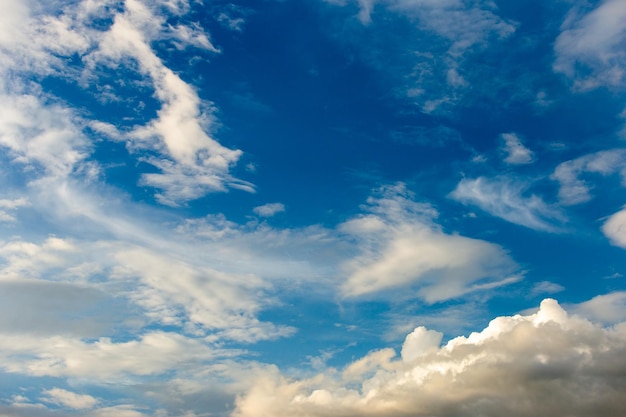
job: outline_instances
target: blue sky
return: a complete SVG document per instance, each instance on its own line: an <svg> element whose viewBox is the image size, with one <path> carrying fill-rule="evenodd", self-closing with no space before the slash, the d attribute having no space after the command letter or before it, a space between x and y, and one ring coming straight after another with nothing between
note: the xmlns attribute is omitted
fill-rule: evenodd
<svg viewBox="0 0 626 417"><path fill-rule="evenodd" d="M210 1L186 0L28 0L0 4L0 416L160 417L485 416L617 416L624 410L626 331L626 9L625 1L303 0Z"/></svg>

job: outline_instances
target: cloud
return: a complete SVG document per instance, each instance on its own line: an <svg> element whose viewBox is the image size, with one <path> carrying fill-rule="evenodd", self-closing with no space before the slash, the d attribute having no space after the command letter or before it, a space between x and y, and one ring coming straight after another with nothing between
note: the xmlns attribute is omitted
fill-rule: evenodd
<svg viewBox="0 0 626 417"><path fill-rule="evenodd" d="M623 183L626 184L626 149L612 149L582 156L578 158L564 162L558 165L551 177L560 183L559 198L562 204L567 205L575 205L589 201L592 197L590 191L591 185L579 177L585 173L594 173L606 176L617 173L621 174Z"/></svg>
<svg viewBox="0 0 626 417"><path fill-rule="evenodd" d="M85 60L92 69L99 64L114 66L124 59L137 60L139 72L151 81L161 106L157 113L157 118L143 126L136 128L128 134L128 140L135 150L153 150L161 153L160 157L143 158L145 161L159 168L162 172L142 175L142 184L163 190L157 197L163 204L175 206L182 202L198 198L211 191L225 191L225 184L232 183L248 190L252 189L250 184L232 179L228 173L229 168L237 162L242 152L223 147L207 133L213 120L211 115L201 111L201 101L193 87L186 83L162 62L151 48L149 42L162 36L162 18L154 13L149 7L137 0L127 0L124 12L116 15L113 25L103 34L96 50L85 56ZM169 30L182 42L217 52L199 27L178 27Z"/></svg>
<svg viewBox="0 0 626 417"><path fill-rule="evenodd" d="M379 196L368 198L367 213L340 225L340 231L355 239L358 245L359 255L343 264L347 278L341 289L344 296L353 297L379 293L388 290L402 288L404 292L409 288L421 298L431 303L456 297L487 284L497 284L516 270L515 264L499 246L483 241L446 233L433 220L438 214L431 206L414 202L403 184L381 188Z"/></svg>
<svg viewBox="0 0 626 417"><path fill-rule="evenodd" d="M31 170L34 163L45 169L39 176L66 176L77 173L93 150L90 141L83 132L84 127L90 126L111 140L125 141L138 160L152 164L159 171L143 174L140 184L158 189L157 198L161 203L176 206L209 193L235 188L252 192L255 188L250 183L232 177L229 172L243 152L222 147L210 134L215 121L213 104L200 98L194 88L164 63L152 48L154 41L169 42L179 50L191 46L212 53L219 52L199 25L168 24L165 11L181 16L189 11L187 2L144 2L140 0L126 0L120 9L85 0L62 7L29 7L27 2L2 16L8 25L0 33L0 52L3 58L0 73L10 74L0 90L0 105L7 110L0 119L0 144L10 151L13 161ZM124 125L97 120L84 120L86 112L76 112L57 103L53 97L46 96L28 81L34 76L51 76L63 79L80 87L95 86L122 70L136 73L142 83L152 86L158 106L156 118L143 124ZM79 56L84 65L75 67L68 57ZM97 27L92 21L113 22L109 27ZM93 95L93 89L86 92Z"/></svg>
<svg viewBox="0 0 626 417"><path fill-rule="evenodd" d="M121 382L135 376L159 375L171 371L181 371L207 361L215 359L225 353L214 349L200 339L195 339L176 333L160 331L153 331L126 341L115 341L109 338L102 337L92 341L77 338L60 336L40 337L24 334L3 335L0 341L0 368L6 372L32 376L75 377L98 382Z"/></svg>
<svg viewBox="0 0 626 417"><path fill-rule="evenodd" d="M534 155L533 152L524 146L520 138L514 133L505 133L500 136L504 142L503 145L503 150L506 155L504 162L508 164L516 165L533 163L534 159Z"/></svg>
<svg viewBox="0 0 626 417"><path fill-rule="evenodd" d="M554 45L556 59L553 66L555 71L562 73L573 80L575 87L584 90L595 88L599 86L607 86L613 88L622 88L626 79L626 52L623 46L626 39L626 6L622 0L606 0L599 3L594 9L587 11L581 7L575 6L570 12L562 26L562 31Z"/></svg>
<svg viewBox="0 0 626 417"><path fill-rule="evenodd" d="M454 42L451 49L455 52L461 51L473 45L484 41L491 31L500 36L507 36L515 30L514 26L504 21L493 13L494 6L488 2L479 2L471 6L460 0L446 0L442 1L422 0L417 1L397 0L359 0L360 10L358 16L361 21L366 24L372 21L371 16L377 3L381 4L392 10L417 20L424 27Z"/></svg>
<svg viewBox="0 0 626 417"><path fill-rule="evenodd" d="M14 199L15 200L7 199L0 199L0 222L15 222L17 217L12 213L22 207L28 206L29 204L28 200L24 198Z"/></svg>
<svg viewBox="0 0 626 417"><path fill-rule="evenodd" d="M626 322L626 291L618 291L607 294L596 296L589 300L571 307L575 313L589 318L600 323L611 324Z"/></svg>
<svg viewBox="0 0 626 417"><path fill-rule="evenodd" d="M271 217L278 213L285 211L285 206L281 203L269 203L264 205L253 208L253 212L259 216L264 217Z"/></svg>
<svg viewBox="0 0 626 417"><path fill-rule="evenodd" d="M554 232L559 230L554 224L555 221L565 221L564 215L557 209L545 203L540 197L533 195L527 197L523 195L528 185L522 182L517 182L505 177L491 179L483 177L473 179L465 179L461 180L454 191L450 193L450 197L464 204L475 205L486 212L509 222L536 230Z"/></svg>
<svg viewBox="0 0 626 417"><path fill-rule="evenodd" d="M530 294L534 296L542 294L553 294L561 292L566 289L562 285L548 281L542 281L534 284Z"/></svg>
<svg viewBox="0 0 626 417"><path fill-rule="evenodd" d="M100 402L97 399L89 395L79 394L59 388L53 388L48 390L44 390L42 394L46 395L41 400L48 403L77 410L93 408L95 406Z"/></svg>
<svg viewBox="0 0 626 417"><path fill-rule="evenodd" d="M0 116L0 145L8 151L8 155L12 162L22 167L33 180L43 176L61 178L67 177L77 169L77 165L89 155L91 146L75 122L76 118L72 110L61 105L44 103L36 96L27 94L17 95L5 95L0 92L0 106L5 109Z"/></svg>
<svg viewBox="0 0 626 417"><path fill-rule="evenodd" d="M483 330L466 337L460 336L439 347L436 333L420 328L406 338L403 350L419 345L423 346L418 355L395 359L395 350L388 348L373 352L345 367L342 371L329 368L324 372L310 379L291 380L284 377L276 370L268 370L247 393L239 398L233 417L243 417L263 415L299 417L344 416L456 416L519 416L538 415L596 417L621 415L626 403L622 394L626 386L626 367L622 359L626 351L626 327L604 328L577 316L569 316L555 300L547 299L542 302L538 312L527 316L497 317Z"/></svg>
<svg viewBox="0 0 626 417"><path fill-rule="evenodd" d="M610 240L613 245L626 249L626 208L610 216L602 226L602 231L606 237Z"/></svg>
<svg viewBox="0 0 626 417"><path fill-rule="evenodd" d="M392 45L382 53L378 51L371 55L374 65L382 70L398 67L398 61L391 61L393 56L388 49L394 49L401 43L403 50L409 51L400 61L401 71L399 75L406 84L401 94L418 104L423 112L428 113L440 112L446 107L457 102L464 92L472 83L465 78L472 70L464 64L468 53L482 49L491 42L508 37L515 31L515 24L498 16L495 4L490 1L469 2L461 0L445 0L441 1L423 0L416 1L398 0L354 0L352 1L332 1L328 3L345 6L357 4L359 8L357 16L361 23L372 30L380 29L385 32L375 37L383 39L389 35L389 30L382 22L389 21L390 14L410 21L413 25L412 36L394 39ZM411 58L407 63L405 56L410 54ZM372 45L368 44L368 54L372 49ZM386 56L385 60L381 60L380 55Z"/></svg>

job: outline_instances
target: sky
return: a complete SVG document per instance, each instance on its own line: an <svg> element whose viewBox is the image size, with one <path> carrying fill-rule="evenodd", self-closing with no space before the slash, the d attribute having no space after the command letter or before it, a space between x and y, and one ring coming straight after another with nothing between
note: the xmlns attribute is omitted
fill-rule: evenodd
<svg viewBox="0 0 626 417"><path fill-rule="evenodd" d="M319 417L622 416L626 405L626 83L626 2L622 0L239 0L2 0L0 10L0 417Z"/></svg>

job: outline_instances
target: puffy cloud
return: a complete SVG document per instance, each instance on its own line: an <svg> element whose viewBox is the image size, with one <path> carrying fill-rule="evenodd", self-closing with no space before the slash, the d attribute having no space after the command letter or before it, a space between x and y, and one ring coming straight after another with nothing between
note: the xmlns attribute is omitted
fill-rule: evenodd
<svg viewBox="0 0 626 417"><path fill-rule="evenodd" d="M342 288L343 295L351 297L378 293L397 288L413 288L420 297L431 303L452 298L484 286L504 284L511 281L501 278L512 274L516 268L515 264L499 246L483 241L446 233L433 220L438 214L431 206L414 202L404 186L400 184L393 187L382 188L380 196L368 198L368 213L348 221L340 226L341 231L356 239L360 254L343 265L348 277Z"/></svg>
<svg viewBox="0 0 626 417"><path fill-rule="evenodd" d="M560 183L559 198L562 204L569 205L573 205L588 202L591 198L590 190L591 185L579 177L584 173L596 173L605 176L620 172L622 177L623 183L626 184L626 149L612 149L582 156L572 160L564 162L558 165L551 177Z"/></svg>
<svg viewBox="0 0 626 417"><path fill-rule="evenodd" d="M285 211L285 206L281 203L269 203L264 205L253 208L253 212L259 216L264 217L271 217L278 213Z"/></svg>
<svg viewBox="0 0 626 417"><path fill-rule="evenodd" d="M557 56L554 65L554 69L573 79L576 87L584 90L603 85L618 88L622 88L626 79L626 52L623 47L626 40L626 6L622 0L606 0L599 3L594 9L587 12L579 7L574 7L562 25L562 31L554 44L554 48Z"/></svg>
<svg viewBox="0 0 626 417"><path fill-rule="evenodd" d="M512 416L545 415L558 416L620 416L626 404L623 393L626 388L626 367L623 358L626 353L626 328L623 324L612 328L603 328L577 316L569 316L555 300L547 299L542 302L539 312L525 316L497 317L483 330L466 337L460 336L439 347L436 334L431 334L421 354L408 360L396 360L394 350L388 348L373 352L349 365L341 372L331 368L311 379L289 380L276 371L268 370L245 395L239 398L233 417L242 417L263 415L275 417L360 416L500 416L504 414ZM408 336L402 350L409 350L416 342ZM429 333L424 330L416 330L418 339Z"/></svg>
<svg viewBox="0 0 626 417"><path fill-rule="evenodd" d="M553 223L557 221L565 221L564 215L557 209L545 203L540 197L533 195L526 198L523 194L528 185L522 182L517 182L504 177L492 179L481 177L474 179L465 179L461 180L454 191L450 193L450 197L462 203L474 205L492 215L522 226L537 230L554 232L559 230Z"/></svg>
<svg viewBox="0 0 626 417"><path fill-rule="evenodd" d="M53 388L48 390L44 390L43 393L46 396L41 400L48 403L54 404L72 409L78 409L76 410L93 408L99 401L95 398L89 395L83 394L79 394L59 388Z"/></svg>
<svg viewBox="0 0 626 417"><path fill-rule="evenodd" d="M614 214L610 216L602 226L602 230L606 237L610 240L612 244L626 249L626 209L623 209Z"/></svg>
<svg viewBox="0 0 626 417"><path fill-rule="evenodd" d="M520 138L514 133L505 133L501 135L503 142L503 150L506 154L504 161L506 163L516 165L533 163L534 155L531 150L524 146Z"/></svg>

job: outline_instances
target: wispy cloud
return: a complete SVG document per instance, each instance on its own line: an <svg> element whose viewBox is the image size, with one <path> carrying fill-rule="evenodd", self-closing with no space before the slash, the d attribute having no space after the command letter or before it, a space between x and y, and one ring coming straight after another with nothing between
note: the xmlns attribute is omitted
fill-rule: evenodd
<svg viewBox="0 0 626 417"><path fill-rule="evenodd" d="M92 152L91 145L83 132L84 126L92 126L112 139L125 141L138 159L156 167L159 172L142 175L141 184L158 189L157 199L164 204L175 206L214 191L224 191L229 187L253 191L251 183L233 178L228 172L243 152L222 147L210 134L215 121L210 102L201 99L195 90L159 58L151 46L154 41L170 41L178 50L190 46L214 53L220 52L211 42L208 35L197 25L172 25L166 22L162 9L182 16L190 7L182 3L160 2L148 4L139 0L126 0L120 11L88 1L77 2L66 6L61 13L44 8L30 9L26 4L7 12L3 19L7 21L0 34L4 59L0 71L7 75L0 97L0 104L7 109L0 120L0 144L10 150L14 161L27 167L36 162L47 171L44 175L69 176ZM38 91L29 87L28 78L34 75L51 75L76 82L81 86L97 83L100 77L109 76L120 66L129 71L135 71L140 78L151 85L159 105L156 118L142 125L117 126L98 120L85 120L73 110L53 103ZM76 68L63 59L73 54L80 56L86 67ZM112 20L110 27L96 28L90 24L93 19ZM10 34L5 31L15 26Z"/></svg>
<svg viewBox="0 0 626 417"><path fill-rule="evenodd" d="M491 179L483 177L473 179L465 179L461 180L454 191L450 193L450 197L464 204L474 205L492 215L515 224L541 231L555 232L560 229L554 222L562 222L566 219L559 209L551 206L544 202L539 196L533 195L527 197L523 195L530 184L503 177Z"/></svg>
<svg viewBox="0 0 626 417"><path fill-rule="evenodd" d="M571 306L572 311L582 316L587 317L597 322L608 324L612 324L621 323L626 321L626 291L617 291L606 294L598 295L587 301L577 304Z"/></svg>
<svg viewBox="0 0 626 417"><path fill-rule="evenodd" d="M626 6L622 0L604 0L591 10L585 9L586 4L578 5L576 2L574 8L570 12L562 26L562 31L555 43L554 48L557 56L553 66L556 71L564 74L573 80L575 87L584 90L602 86L606 86L614 88L623 88L626 77L626 52L623 45L626 40Z"/></svg>
<svg viewBox="0 0 626 417"><path fill-rule="evenodd" d="M77 410L92 408L97 405L99 401L95 398L89 395L81 394L58 388L53 388L48 390L44 390L42 394L46 395L41 400L45 402Z"/></svg>
<svg viewBox="0 0 626 417"><path fill-rule="evenodd" d="M501 247L484 241L446 233L434 221L438 213L430 205L414 202L403 184L397 186L382 188L379 196L370 198L366 209L368 213L348 221L340 226L341 231L357 240L360 255L345 263L344 269L348 277L342 288L343 295L350 297L363 296L400 288L410 288L429 303L457 297L472 290L475 283L496 282L513 273L516 269L515 264Z"/></svg>
<svg viewBox="0 0 626 417"><path fill-rule="evenodd" d="M592 185L580 178L585 173L593 173L605 176L617 173L621 174L623 183L626 184L626 149L612 149L587 155L559 164L553 173L551 178L560 183L559 198L562 204L567 205L573 205L583 203L589 201L592 197L590 191Z"/></svg>
<svg viewBox="0 0 626 417"><path fill-rule="evenodd" d="M465 55L474 50L479 50L492 42L508 37L517 30L515 24L500 17L494 3L489 1L467 2L460 0L430 1L380 0L357 0L350 2L330 2L343 5L357 3L359 10L357 17L364 25L376 27L378 11L383 10L408 19L414 24L416 34L409 39L398 40L406 43L406 48L412 51L413 58L405 73L401 74L401 78L408 81L405 89L402 94L419 105L424 113L439 113L457 102L464 92L472 84L464 77L470 69L464 65Z"/></svg>
<svg viewBox="0 0 626 417"><path fill-rule="evenodd" d="M626 208L625 208L611 215L605 222L602 227L602 231L612 244L626 249Z"/></svg>

